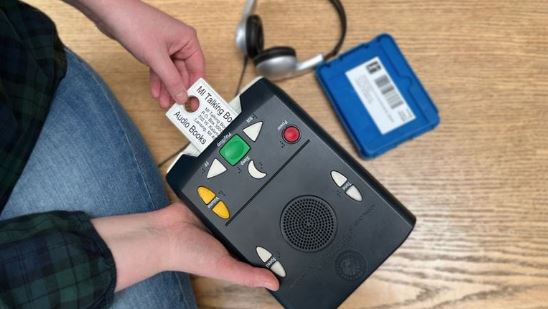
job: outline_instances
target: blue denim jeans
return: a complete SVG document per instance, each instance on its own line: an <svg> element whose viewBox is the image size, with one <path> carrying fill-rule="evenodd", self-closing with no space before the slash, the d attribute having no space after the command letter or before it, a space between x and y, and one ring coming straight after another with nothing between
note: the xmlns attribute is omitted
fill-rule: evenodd
<svg viewBox="0 0 548 309"><path fill-rule="evenodd" d="M67 49L67 73L57 89L50 111L40 136L21 177L16 185L2 214L1 219L50 210L82 210L95 217L151 211L168 205L168 201L159 172L138 130L101 78L81 59ZM196 308L195 302L188 274L164 272L115 294L114 308Z"/></svg>

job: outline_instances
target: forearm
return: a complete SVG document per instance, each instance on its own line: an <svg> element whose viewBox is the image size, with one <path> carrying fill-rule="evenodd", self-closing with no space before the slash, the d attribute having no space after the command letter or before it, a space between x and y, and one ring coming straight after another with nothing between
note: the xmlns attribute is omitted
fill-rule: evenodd
<svg viewBox="0 0 548 309"><path fill-rule="evenodd" d="M158 216L161 210L154 212L98 218L92 220L92 223L111 251L115 261L117 274L116 291L121 290L156 274L164 270L164 264L165 254L167 250L166 239L166 231L159 223Z"/></svg>
<svg viewBox="0 0 548 309"><path fill-rule="evenodd" d="M269 270L262 268L257 268L234 259L223 246L220 242L210 235L205 228L186 206L179 204L173 204L160 210L148 213L92 219L92 223L111 251L116 265L117 274L116 291L120 290L163 271L181 271L229 281L254 287L264 287L274 290L278 289L278 281Z"/></svg>
<svg viewBox="0 0 548 309"><path fill-rule="evenodd" d="M169 108L174 101L184 103L187 99L187 88L204 74L204 57L195 30L191 27L161 11L141 1L135 0L64 0L81 11L96 23L97 27L104 33L117 41L137 59L150 68L151 95L158 100L163 108Z"/></svg>
<svg viewBox="0 0 548 309"><path fill-rule="evenodd" d="M116 15L123 14L130 14L130 8L140 5L147 5L138 0L62 0L65 2L79 10L86 16L95 23L98 28L105 34L111 38L116 39L116 29L113 27L117 21L123 21Z"/></svg>

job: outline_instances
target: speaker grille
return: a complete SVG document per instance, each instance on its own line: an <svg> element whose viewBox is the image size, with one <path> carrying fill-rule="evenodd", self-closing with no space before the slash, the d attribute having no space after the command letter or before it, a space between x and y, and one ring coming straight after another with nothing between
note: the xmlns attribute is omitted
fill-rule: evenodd
<svg viewBox="0 0 548 309"><path fill-rule="evenodd" d="M306 252L312 252L320 250L327 246L335 236L336 228L336 218L334 212L327 202L314 196L302 196L291 201L284 209L281 216L281 231L283 236L290 245L296 249Z"/></svg>

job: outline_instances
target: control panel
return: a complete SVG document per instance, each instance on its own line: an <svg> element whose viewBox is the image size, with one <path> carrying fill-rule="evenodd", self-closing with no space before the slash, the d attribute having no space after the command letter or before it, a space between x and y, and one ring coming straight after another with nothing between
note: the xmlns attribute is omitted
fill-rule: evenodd
<svg viewBox="0 0 548 309"><path fill-rule="evenodd" d="M287 308L332 308L337 306L401 245L413 228L415 217L348 154L281 90L265 79L259 79L236 98L241 104L241 113L211 145L198 156L181 155L168 173L167 180L171 187L232 253L248 263L270 269L280 279L280 289L272 294Z"/></svg>

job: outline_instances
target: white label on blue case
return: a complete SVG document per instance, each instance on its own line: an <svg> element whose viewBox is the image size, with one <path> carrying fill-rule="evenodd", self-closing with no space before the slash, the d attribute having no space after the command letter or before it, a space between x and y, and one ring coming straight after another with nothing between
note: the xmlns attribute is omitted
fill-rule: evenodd
<svg viewBox="0 0 548 309"><path fill-rule="evenodd" d="M415 115L401 94L379 58L376 57L366 62L361 64L346 72L346 74L357 94L378 128L383 135L415 119Z"/></svg>

